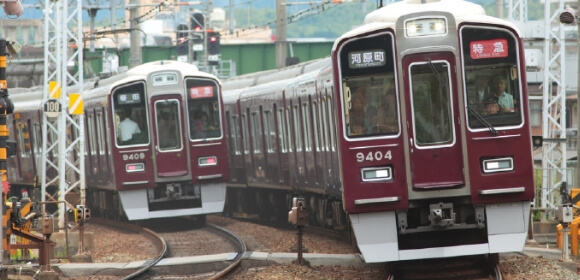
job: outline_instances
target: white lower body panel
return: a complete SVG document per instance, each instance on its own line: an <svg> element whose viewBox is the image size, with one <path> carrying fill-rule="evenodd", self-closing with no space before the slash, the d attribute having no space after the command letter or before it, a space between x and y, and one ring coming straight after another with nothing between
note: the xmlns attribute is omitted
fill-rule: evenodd
<svg viewBox="0 0 580 280"><path fill-rule="evenodd" d="M149 211L148 205L147 194L147 189L123 191L119 191L119 196L121 200L122 206L129 220L141 220L154 218L175 217L180 216L199 215L217 213L223 212L225 203L226 193L226 184L207 184L201 186L201 190L202 206L197 208L167 209L169 210Z"/></svg>
<svg viewBox="0 0 580 280"><path fill-rule="evenodd" d="M373 263L406 260L453 257L469 255L509 252L519 252L523 250L527 236L529 224L530 206L530 201L486 205L486 223L488 235L488 243L406 250L399 250L397 232L397 221L395 212L382 212L355 214L351 214L350 217L359 248L366 263Z"/></svg>

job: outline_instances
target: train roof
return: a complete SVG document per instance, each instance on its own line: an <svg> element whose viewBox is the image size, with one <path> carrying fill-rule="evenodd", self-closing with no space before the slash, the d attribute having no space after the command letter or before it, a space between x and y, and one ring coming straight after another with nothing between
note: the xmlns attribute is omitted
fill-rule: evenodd
<svg viewBox="0 0 580 280"><path fill-rule="evenodd" d="M344 39L367 33L377 29L392 28L397 32L395 27L397 20L402 16L409 14L428 12L448 12L455 16L456 24L467 22L497 24L508 26L516 31L521 38L520 30L514 24L509 21L486 15L482 6L471 2L460 0L427 0L425 4L420 0L405 0L387 5L366 15L362 25L344 34L336 40L333 46L333 51L337 49L337 44Z"/></svg>
<svg viewBox="0 0 580 280"><path fill-rule="evenodd" d="M224 80L222 84L222 88L224 91L228 90L239 89L277 81L289 79L298 76L302 74L322 68L325 65L330 65L330 57L324 57L326 58L315 59L279 69L267 70L243 75Z"/></svg>
<svg viewBox="0 0 580 280"><path fill-rule="evenodd" d="M30 88L10 88L8 91L9 95L9 99L14 103L15 109L14 107L15 112L33 110L39 110L41 105L42 99L43 90L42 86L37 86Z"/></svg>
<svg viewBox="0 0 580 280"><path fill-rule="evenodd" d="M276 92L281 92L285 90L286 86L291 79L282 80L274 81L262 84L247 88L241 91L239 95L239 99L242 100L247 99L251 99L265 95L269 95Z"/></svg>

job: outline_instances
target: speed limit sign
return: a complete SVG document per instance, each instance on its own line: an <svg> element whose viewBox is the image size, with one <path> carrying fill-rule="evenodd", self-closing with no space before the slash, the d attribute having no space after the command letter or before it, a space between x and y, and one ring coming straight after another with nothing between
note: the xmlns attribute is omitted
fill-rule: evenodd
<svg viewBox="0 0 580 280"><path fill-rule="evenodd" d="M48 99L44 105L44 110L45 114L49 117L57 117L60 115L61 111L61 106L60 102L56 99Z"/></svg>

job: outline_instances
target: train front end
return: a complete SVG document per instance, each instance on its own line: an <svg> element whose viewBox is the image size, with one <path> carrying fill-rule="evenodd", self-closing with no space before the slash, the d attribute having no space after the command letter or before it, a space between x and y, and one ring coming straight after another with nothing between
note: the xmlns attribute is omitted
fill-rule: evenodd
<svg viewBox="0 0 580 280"><path fill-rule="evenodd" d="M118 192L124 212L129 220L139 220L157 218L183 216L198 216L204 220L206 214L219 213L224 209L226 188L225 183L228 178L227 156L222 123L223 106L219 81L213 76L202 72L192 65L176 62L167 61L141 65L133 71L142 73L146 80L129 83L116 87L111 94L111 100L116 139L115 166ZM130 137L123 131L130 126L124 124L126 118L131 119L137 123L140 130Z"/></svg>
<svg viewBox="0 0 580 280"><path fill-rule="evenodd" d="M445 1L422 4L417 1L402 1L368 14L364 25L344 35L335 44L332 55L338 99L337 124L340 140L341 175L345 210L349 215L359 248L366 262L381 262L497 253L523 250L529 225L530 203L534 196L532 150L522 41L516 29L508 22L487 16L479 5L461 1ZM476 92L476 80L487 79L484 93Z"/></svg>

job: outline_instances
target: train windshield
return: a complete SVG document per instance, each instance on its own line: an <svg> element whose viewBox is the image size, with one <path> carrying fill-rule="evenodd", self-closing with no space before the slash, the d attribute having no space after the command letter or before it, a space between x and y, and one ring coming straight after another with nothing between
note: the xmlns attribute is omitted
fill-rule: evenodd
<svg viewBox="0 0 580 280"><path fill-rule="evenodd" d="M175 99L170 100L161 100L155 102L155 108L157 119L157 130L159 142L159 147L160 151L181 149L182 146L179 116L180 109L179 108L179 101Z"/></svg>
<svg viewBox="0 0 580 280"><path fill-rule="evenodd" d="M487 129L494 132L496 128L511 126L520 126L523 120L521 109L522 96L521 89L521 83L518 66L518 44L516 38L511 32L495 28L478 26L464 26L461 30L462 54L465 73L465 95L467 106L469 128L474 129Z"/></svg>
<svg viewBox="0 0 580 280"><path fill-rule="evenodd" d="M220 118L220 101L217 83L211 80L203 80L190 78L186 80L187 100L189 119L190 139L195 140L204 140L210 138L218 138L222 137L222 132Z"/></svg>
<svg viewBox="0 0 580 280"><path fill-rule="evenodd" d="M359 77L350 79L342 85L345 90L345 118L347 126L347 135L353 137L395 134L399 133L398 118L398 104L393 81L392 75Z"/></svg>
<svg viewBox="0 0 580 280"><path fill-rule="evenodd" d="M125 146L147 144L149 143L149 137L146 107L145 86L142 82L126 85L115 88L111 96L113 100L113 109L115 113L115 128L116 142L117 146Z"/></svg>
<svg viewBox="0 0 580 280"><path fill-rule="evenodd" d="M342 77L342 105L346 137L351 138L398 135L400 130L398 99L395 80L393 46L392 34L383 34L381 35L349 41L340 49L340 70Z"/></svg>

